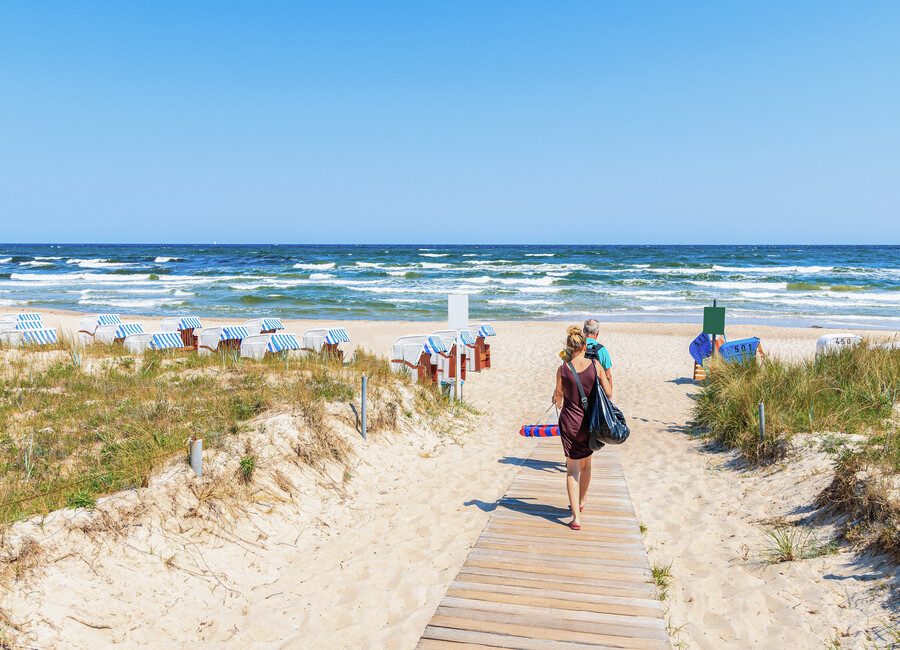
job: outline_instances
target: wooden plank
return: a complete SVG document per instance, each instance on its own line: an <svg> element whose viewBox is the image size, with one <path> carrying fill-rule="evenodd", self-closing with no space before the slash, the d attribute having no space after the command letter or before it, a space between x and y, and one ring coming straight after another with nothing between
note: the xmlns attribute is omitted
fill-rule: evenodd
<svg viewBox="0 0 900 650"><path fill-rule="evenodd" d="M559 538L571 540L598 541L604 541L615 542L620 540L639 544L642 540L639 530L632 532L620 530L605 531L588 529L584 528L580 531L571 531L567 526L552 526L538 532L540 538ZM527 530L514 522L496 520L492 518L486 526L485 531L512 535L536 537L534 532Z"/></svg>
<svg viewBox="0 0 900 650"><path fill-rule="evenodd" d="M483 621L482 627L506 625L526 625L547 630L545 636L550 638L559 637L558 630L591 634L603 633L611 637L621 637L631 639L644 639L652 641L663 641L668 639L664 624L660 621L655 621L661 625L654 627L631 624L619 624L615 621L581 620L559 616L558 612L563 610L546 610L538 614L518 613L493 609L457 607L441 604L437 610L437 616L446 616L474 621ZM588 614L599 618L607 615L601 614ZM478 601L462 601L477 604ZM530 612L536 608L524 608Z"/></svg>
<svg viewBox="0 0 900 650"><path fill-rule="evenodd" d="M489 633L472 630L437 627L433 627L429 625L426 629L425 634L430 639L452 640L472 643L476 642L490 648L503 648L513 650L584 650L588 648L598 648L597 644L588 645L577 643L569 643L546 640L538 640L516 636L512 637L503 634Z"/></svg>
<svg viewBox="0 0 900 650"><path fill-rule="evenodd" d="M485 530L479 538L478 543L486 542L536 546L542 544L552 544L561 548L572 548L579 549L586 553L590 553L594 549L638 554L642 557L646 557L643 544L630 541L598 541L586 540L580 537L576 538L571 536L552 538L541 536L539 537L528 535L492 532Z"/></svg>
<svg viewBox="0 0 900 650"><path fill-rule="evenodd" d="M510 622L486 621L478 619L467 619L441 614L436 616L430 626L459 630L469 630L496 635L493 639L482 638L489 643L501 643L506 645L494 645L488 647L523 647L516 644L515 637L525 638L539 643L525 647L554 647L550 645L540 645L555 642L584 644L576 647L602 648L606 647L644 649L668 648L668 643L655 639L611 635L595 627L587 629L548 628L530 624L530 621L519 618ZM441 634L433 634L437 636L451 637L457 635Z"/></svg>
<svg viewBox="0 0 900 650"><path fill-rule="evenodd" d="M575 609L581 611L592 611L598 613L617 614L629 616L640 616L657 617L661 611L660 601L597 596L585 594L574 595L569 592L550 592L538 589L529 589L496 585L487 588L483 585L456 582L452 585L446 595L452 597L473 600L481 600L502 603L561 609Z"/></svg>
<svg viewBox="0 0 900 650"><path fill-rule="evenodd" d="M634 562L633 566L645 567L647 563L646 556L638 552L630 553L624 553L606 549L591 549L589 553L585 553L585 549L574 546L558 546L546 543L528 544L519 544L482 540L478 545L479 549L497 550L515 552L548 555L558 556L562 558L572 558L605 559L626 562Z"/></svg>
<svg viewBox="0 0 900 650"><path fill-rule="evenodd" d="M580 594L607 595L644 599L654 599L658 593L650 582L629 582L605 579L578 577L569 577L564 581L555 580L555 575L540 574L504 569L492 569L464 565L457 576L458 581L514 586L532 587L552 591L564 591Z"/></svg>

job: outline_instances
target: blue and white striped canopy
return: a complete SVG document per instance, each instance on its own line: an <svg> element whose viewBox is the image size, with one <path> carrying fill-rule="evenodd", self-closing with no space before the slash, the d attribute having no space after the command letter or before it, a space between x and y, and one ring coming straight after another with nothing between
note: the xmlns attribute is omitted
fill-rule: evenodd
<svg viewBox="0 0 900 650"><path fill-rule="evenodd" d="M349 337L346 332L343 328L337 328L333 329L329 329L326 338L326 344L337 344L343 342L348 342L350 341Z"/></svg>
<svg viewBox="0 0 900 650"><path fill-rule="evenodd" d="M44 329L43 323L40 321L32 321L26 320L24 321L17 321L15 325L15 330L33 330Z"/></svg>
<svg viewBox="0 0 900 650"><path fill-rule="evenodd" d="M56 343L57 341L57 333L55 329L29 329L22 332L24 339L29 343L42 345Z"/></svg>
<svg viewBox="0 0 900 650"><path fill-rule="evenodd" d="M466 330L459 330L459 337L464 345L471 346L475 345L475 340L472 336L470 332Z"/></svg>
<svg viewBox="0 0 900 650"><path fill-rule="evenodd" d="M193 329L202 327L201 321L195 317L184 317L179 320L178 331L182 330Z"/></svg>
<svg viewBox="0 0 900 650"><path fill-rule="evenodd" d="M495 336L496 332L493 327L489 324L484 324L479 326L478 332L478 336L483 337L491 336Z"/></svg>
<svg viewBox="0 0 900 650"><path fill-rule="evenodd" d="M249 336L249 334L246 328L241 326L233 326L231 327L223 327L220 335L219 340L241 340Z"/></svg>
<svg viewBox="0 0 900 650"><path fill-rule="evenodd" d="M115 333L115 339L124 338L129 335L143 333L143 328L141 323L128 323L126 324L120 324Z"/></svg>
<svg viewBox="0 0 900 650"><path fill-rule="evenodd" d="M180 334L173 332L164 332L152 335L150 347L152 349L158 350L167 349L183 349L183 343Z"/></svg>
<svg viewBox="0 0 900 650"><path fill-rule="evenodd" d="M33 321L42 322L42 315L39 313L20 313L16 315L16 320L20 322L23 321Z"/></svg>
<svg viewBox="0 0 900 650"><path fill-rule="evenodd" d="M120 316L116 314L101 314L96 317L97 325L99 326L106 325L119 324L121 323Z"/></svg>
<svg viewBox="0 0 900 650"><path fill-rule="evenodd" d="M428 337L426 344L424 346L424 351L429 354L434 354L447 352L447 349L443 341L438 337Z"/></svg>
<svg viewBox="0 0 900 650"><path fill-rule="evenodd" d="M279 318L264 318L261 330L281 330L285 328Z"/></svg>
<svg viewBox="0 0 900 650"><path fill-rule="evenodd" d="M297 350L301 349L294 335L292 334L272 334L271 339L267 346L267 351L273 353L289 350Z"/></svg>

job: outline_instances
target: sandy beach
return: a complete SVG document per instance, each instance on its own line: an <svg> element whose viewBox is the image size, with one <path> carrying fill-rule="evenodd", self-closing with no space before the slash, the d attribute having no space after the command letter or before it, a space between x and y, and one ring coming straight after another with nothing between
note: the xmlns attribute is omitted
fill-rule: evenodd
<svg viewBox="0 0 900 650"><path fill-rule="evenodd" d="M147 488L102 499L98 511L145 506L122 534L90 533L84 523L99 515L65 509L38 523L33 519L7 530L8 538L35 537L50 560L22 579L5 583L0 604L33 648L155 645L161 647L412 648L524 458L533 443L517 434L522 425L538 422L548 407L567 322L495 322L491 369L468 377L464 398L480 412L452 436L433 430L402 430L362 440L349 434L356 464L350 481L284 465L297 489L290 499L256 505L233 515L230 528L180 532L160 504L177 503L192 475L183 463L162 468ZM819 648L837 639L845 647L869 647L872 631L894 617L887 601L894 574L883 558L864 556L848 549L817 559L771 565L760 562L760 522L806 509L829 480L827 457L813 453L768 468L745 470L733 453L709 448L687 431L695 385L687 346L699 330L695 324L602 323L600 339L613 359L614 399L630 419L632 438L618 450L653 565L670 565L674 581L665 604L673 642L696 648ZM795 358L813 355L817 338L829 330L737 325L728 329L729 338L759 336L767 354ZM397 336L438 330L444 323L343 321L353 349L358 346L384 356ZM279 444L295 435L289 415L269 412L259 421L258 445L277 464ZM64 331L76 331L79 314L42 310L46 324ZM299 332L320 322L285 320L286 331ZM151 329L157 318L136 318ZM204 318L204 326L229 322Z"/></svg>

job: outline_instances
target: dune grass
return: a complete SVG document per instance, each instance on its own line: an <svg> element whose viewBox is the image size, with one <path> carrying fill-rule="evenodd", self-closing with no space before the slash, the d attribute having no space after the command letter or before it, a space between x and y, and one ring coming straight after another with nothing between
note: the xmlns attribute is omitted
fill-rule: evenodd
<svg viewBox="0 0 900 650"><path fill-rule="evenodd" d="M327 458L345 458L348 452L329 437L323 415L328 404L358 400L361 374L370 377L370 399L379 403L370 411L369 432L395 427L401 408L395 388L400 384L411 385L409 379L392 374L387 361L360 351L346 364L332 357L271 357L259 362L228 354L203 356L193 353L151 352L140 357L129 356L121 346L93 346L84 350L63 342L48 352L7 355L0 367L0 524L63 507L92 507L99 496L130 487L146 486L153 472L185 449L188 438L202 437L206 448L215 448L246 430L251 419L272 408L289 408L303 417L323 450L297 450L313 464ZM446 408L441 398L426 388L416 387L423 413ZM257 461L249 451L241 463L242 478L251 481Z"/></svg>
<svg viewBox="0 0 900 650"><path fill-rule="evenodd" d="M783 454L792 435L804 432L821 432L866 433L873 438L891 430L893 425L889 421L893 406L900 397L900 350L869 349L866 344L854 348L796 363L770 358L764 362L725 363L718 359L708 362L706 381L695 402L694 421L697 426L725 444L736 447L752 462L771 460ZM758 405L765 403L765 439L759 439ZM900 470L900 445L888 449Z"/></svg>

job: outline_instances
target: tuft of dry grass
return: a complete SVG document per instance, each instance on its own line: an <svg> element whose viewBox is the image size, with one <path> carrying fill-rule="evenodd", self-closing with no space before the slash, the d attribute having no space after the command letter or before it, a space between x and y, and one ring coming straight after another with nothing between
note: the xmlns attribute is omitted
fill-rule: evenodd
<svg viewBox="0 0 900 650"><path fill-rule="evenodd" d="M796 433L821 431L864 432L883 432L895 402L900 398L900 350L870 349L865 344L798 363L789 363L770 356L764 363L751 359L742 363L725 363L720 358L708 362L706 382L695 400L694 415L695 425L729 446L737 447L751 462L772 461L786 454L791 436ZM765 439L759 440L758 405L765 403Z"/></svg>
<svg viewBox="0 0 900 650"><path fill-rule="evenodd" d="M11 552L4 557L0 558L0 560L5 566L7 574L11 574L16 581L20 580L29 572L40 566L44 558L44 553L40 543L32 537L28 537L21 543L15 551Z"/></svg>

